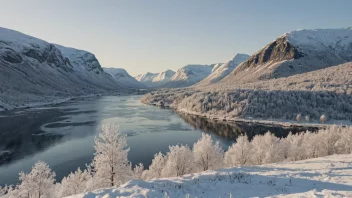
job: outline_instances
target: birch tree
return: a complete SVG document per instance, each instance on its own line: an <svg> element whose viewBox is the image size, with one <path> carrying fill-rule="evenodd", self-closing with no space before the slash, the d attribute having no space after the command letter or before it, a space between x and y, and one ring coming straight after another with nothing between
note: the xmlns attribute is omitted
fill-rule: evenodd
<svg viewBox="0 0 352 198"><path fill-rule="evenodd" d="M26 174L23 172L20 173L19 176L20 183L18 187L18 190L21 197L40 198L48 197L52 197L54 192L52 190L54 189L55 185L55 178L56 174L49 167L45 162L39 161L32 167L31 173Z"/></svg>
<svg viewBox="0 0 352 198"><path fill-rule="evenodd" d="M144 169L144 165L141 163L138 164L134 166L136 167L133 169L133 178L138 179L143 179L142 176L143 178Z"/></svg>
<svg viewBox="0 0 352 198"><path fill-rule="evenodd" d="M166 172L168 176L181 176L185 174L191 173L193 169L194 157L192 152L188 146L181 145L177 145L175 146L169 146L170 152L167 153L167 155Z"/></svg>
<svg viewBox="0 0 352 198"><path fill-rule="evenodd" d="M154 178L158 178L162 177L163 171L163 170L166 165L167 159L166 161L166 156L165 156L160 152L156 154L155 154L151 164L149 167L149 170L147 172L147 178L150 179Z"/></svg>
<svg viewBox="0 0 352 198"><path fill-rule="evenodd" d="M132 174L130 165L127 156L130 148L127 148L126 137L120 134L118 126L113 124L106 124L102 126L102 130L99 135L99 136L95 138L95 144L94 146L95 150L95 154L92 165L95 173L94 179L100 182L101 187L110 187L121 184L125 182L130 179Z"/></svg>
<svg viewBox="0 0 352 198"><path fill-rule="evenodd" d="M218 141L217 141L214 145L210 135L203 133L202 132L202 137L194 144L193 148L193 152L195 160L195 165L197 170L201 171L205 171L210 169L215 170L223 167L223 160L224 152L221 147Z"/></svg>
<svg viewBox="0 0 352 198"><path fill-rule="evenodd" d="M233 144L228 150L225 154L224 160L227 167L240 166L248 165L252 162L250 162L252 150L252 147L246 135L242 135L237 138L236 143Z"/></svg>
<svg viewBox="0 0 352 198"><path fill-rule="evenodd" d="M91 178L91 177L87 170L81 171L79 167L78 170L73 173L70 173L68 176L63 178L61 182L61 190L60 197L64 197L66 196L78 194L84 192L86 192L85 191L87 187L87 183Z"/></svg>

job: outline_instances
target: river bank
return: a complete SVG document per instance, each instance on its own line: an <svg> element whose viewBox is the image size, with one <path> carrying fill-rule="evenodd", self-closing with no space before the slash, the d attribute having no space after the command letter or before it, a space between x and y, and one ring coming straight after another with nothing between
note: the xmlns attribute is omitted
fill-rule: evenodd
<svg viewBox="0 0 352 198"><path fill-rule="evenodd" d="M299 127L303 127L308 128L308 127L315 128L326 128L332 125L352 126L352 122L348 120L329 120L325 123L319 123L319 121L303 122L305 121L299 122L291 120L275 119L268 119L252 118L228 117L211 114L195 112L184 108L179 109L174 107L176 106L169 103L159 103L161 102L153 103L149 103L142 99L142 103L149 105L158 106L164 108L171 108L176 112L181 114L192 115L205 118L216 121L232 122L237 123L260 124L268 126L279 126L285 128Z"/></svg>

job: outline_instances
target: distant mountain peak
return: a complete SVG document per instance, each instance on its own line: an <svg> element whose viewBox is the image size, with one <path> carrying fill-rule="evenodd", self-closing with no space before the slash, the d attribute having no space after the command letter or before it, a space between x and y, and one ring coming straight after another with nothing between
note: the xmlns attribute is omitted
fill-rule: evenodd
<svg viewBox="0 0 352 198"><path fill-rule="evenodd" d="M220 65L218 64L213 67L211 74L197 84L197 85L202 86L203 86L215 83L221 80L231 73L240 63L247 60L250 56L246 54L242 54L238 53L231 59L225 63Z"/></svg>
<svg viewBox="0 0 352 198"><path fill-rule="evenodd" d="M108 73L119 83L127 87L135 88L139 89L143 89L147 88L147 87L128 74L128 73L125 69L121 68L104 68L104 71Z"/></svg>

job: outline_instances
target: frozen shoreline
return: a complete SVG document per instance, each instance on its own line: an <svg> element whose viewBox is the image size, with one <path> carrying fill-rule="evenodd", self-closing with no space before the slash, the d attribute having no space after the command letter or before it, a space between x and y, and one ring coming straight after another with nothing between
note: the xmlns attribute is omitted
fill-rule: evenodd
<svg viewBox="0 0 352 198"><path fill-rule="evenodd" d="M295 121L287 120L280 120L276 119L268 120L252 118L234 118L222 117L214 115L204 114L192 111L190 111L186 109L182 109L174 108L173 106L165 105L163 106L156 103L145 103L145 104L162 107L170 108L179 113L184 114L192 115L209 119L217 121L238 122L250 123L255 124L261 124L271 126L292 127L308 127L325 128L329 126L333 125L352 126L352 122L348 120L330 120L326 123L324 124L317 122L311 122L309 123L305 122L301 122L299 123Z"/></svg>
<svg viewBox="0 0 352 198"><path fill-rule="evenodd" d="M108 94L91 94L78 96L72 97L63 98L57 99L51 101L45 102L38 102L28 103L23 105L17 106L12 106L7 104L0 101L0 112L4 112L13 110L18 109L24 109L28 108L41 107L46 106L59 104L67 102L73 100L81 99L86 98L98 97L106 95L139 95L142 93L138 92L128 93L120 92L122 93Z"/></svg>
<svg viewBox="0 0 352 198"><path fill-rule="evenodd" d="M68 102L68 101L77 99L84 98L94 97L101 96L101 94L89 94L91 95L86 95L74 97L69 97L60 99L56 99L52 101L46 102L40 102L28 103L20 106L16 106L16 107L3 103L0 100L0 105L6 107L4 108L0 108L0 112L11 111L11 110L20 109L32 108L37 107L41 107L50 105L54 105L63 103Z"/></svg>

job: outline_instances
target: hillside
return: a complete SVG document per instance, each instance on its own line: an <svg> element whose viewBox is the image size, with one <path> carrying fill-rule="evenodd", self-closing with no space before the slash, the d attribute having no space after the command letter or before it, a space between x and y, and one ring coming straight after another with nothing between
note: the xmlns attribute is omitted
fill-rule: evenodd
<svg viewBox="0 0 352 198"><path fill-rule="evenodd" d="M331 122L338 124L342 123L351 124L352 120L352 99L351 95L352 89L352 63L346 63L341 65L289 77L239 85L227 84L216 84L212 86L199 88L195 87L186 89L170 90L161 90L147 94L142 99L143 103L165 106L170 106L178 111L186 113L199 115L217 119L232 120L255 119L285 122L295 122L296 116L299 114L310 117L308 124L318 123L321 115L326 115Z"/></svg>
<svg viewBox="0 0 352 198"><path fill-rule="evenodd" d="M290 76L320 69L352 61L352 28L343 28L341 29L325 29L303 30L298 30L286 33L267 45L262 49L255 53L246 61L242 63L227 77L222 81L229 83L236 83L253 82L257 80L263 80Z"/></svg>
<svg viewBox="0 0 352 198"><path fill-rule="evenodd" d="M161 87L163 86L170 81L171 77L175 74L175 72L171 70L167 70L165 71L160 73L152 79L153 87Z"/></svg>
<svg viewBox="0 0 352 198"><path fill-rule="evenodd" d="M350 153L349 155L336 155L300 161L284 163L270 164L258 166L232 168L215 171L209 171L172 178L156 179L148 181L134 180L115 188L109 189L103 189L78 195L70 196L69 198L121 197L196 197L200 198L225 197L324 197L352 197L352 157Z"/></svg>
<svg viewBox="0 0 352 198"><path fill-rule="evenodd" d="M212 66L206 65L186 65L180 69L170 78L169 82L164 85L163 87L172 88L187 87L195 84L199 82L205 78L210 74L212 70Z"/></svg>
<svg viewBox="0 0 352 198"><path fill-rule="evenodd" d="M98 61L93 54L85 51L68 48L57 45L51 44L45 41L23 34L19 32L3 28L0 29L0 109L6 109L23 106L29 103L41 103L70 97L93 94L107 93L127 90L125 87L115 82L112 77L103 71Z"/></svg>
<svg viewBox="0 0 352 198"><path fill-rule="evenodd" d="M221 80L231 73L239 64L247 60L250 56L246 54L236 54L232 59L223 64L216 64L213 68L210 75L198 83L197 86L206 86L217 82Z"/></svg>
<svg viewBox="0 0 352 198"><path fill-rule="evenodd" d="M144 85L148 87L152 88L154 83L153 84L153 79L159 74L157 73L152 73L148 72L144 74L141 74L135 77L135 79Z"/></svg>
<svg viewBox="0 0 352 198"><path fill-rule="evenodd" d="M348 62L337 66L332 66L327 68L305 73L281 78L242 84L236 84L235 86L236 88L249 89L274 90L294 90L317 91L330 91L338 93L352 94L352 62ZM208 89L213 90L227 90L233 88L234 85L226 82L213 85L206 88L202 88L202 90Z"/></svg>
<svg viewBox="0 0 352 198"><path fill-rule="evenodd" d="M127 87L139 89L146 89L147 87L128 74L126 70L121 68L103 68L104 71L109 74L114 78L114 80L123 85Z"/></svg>

